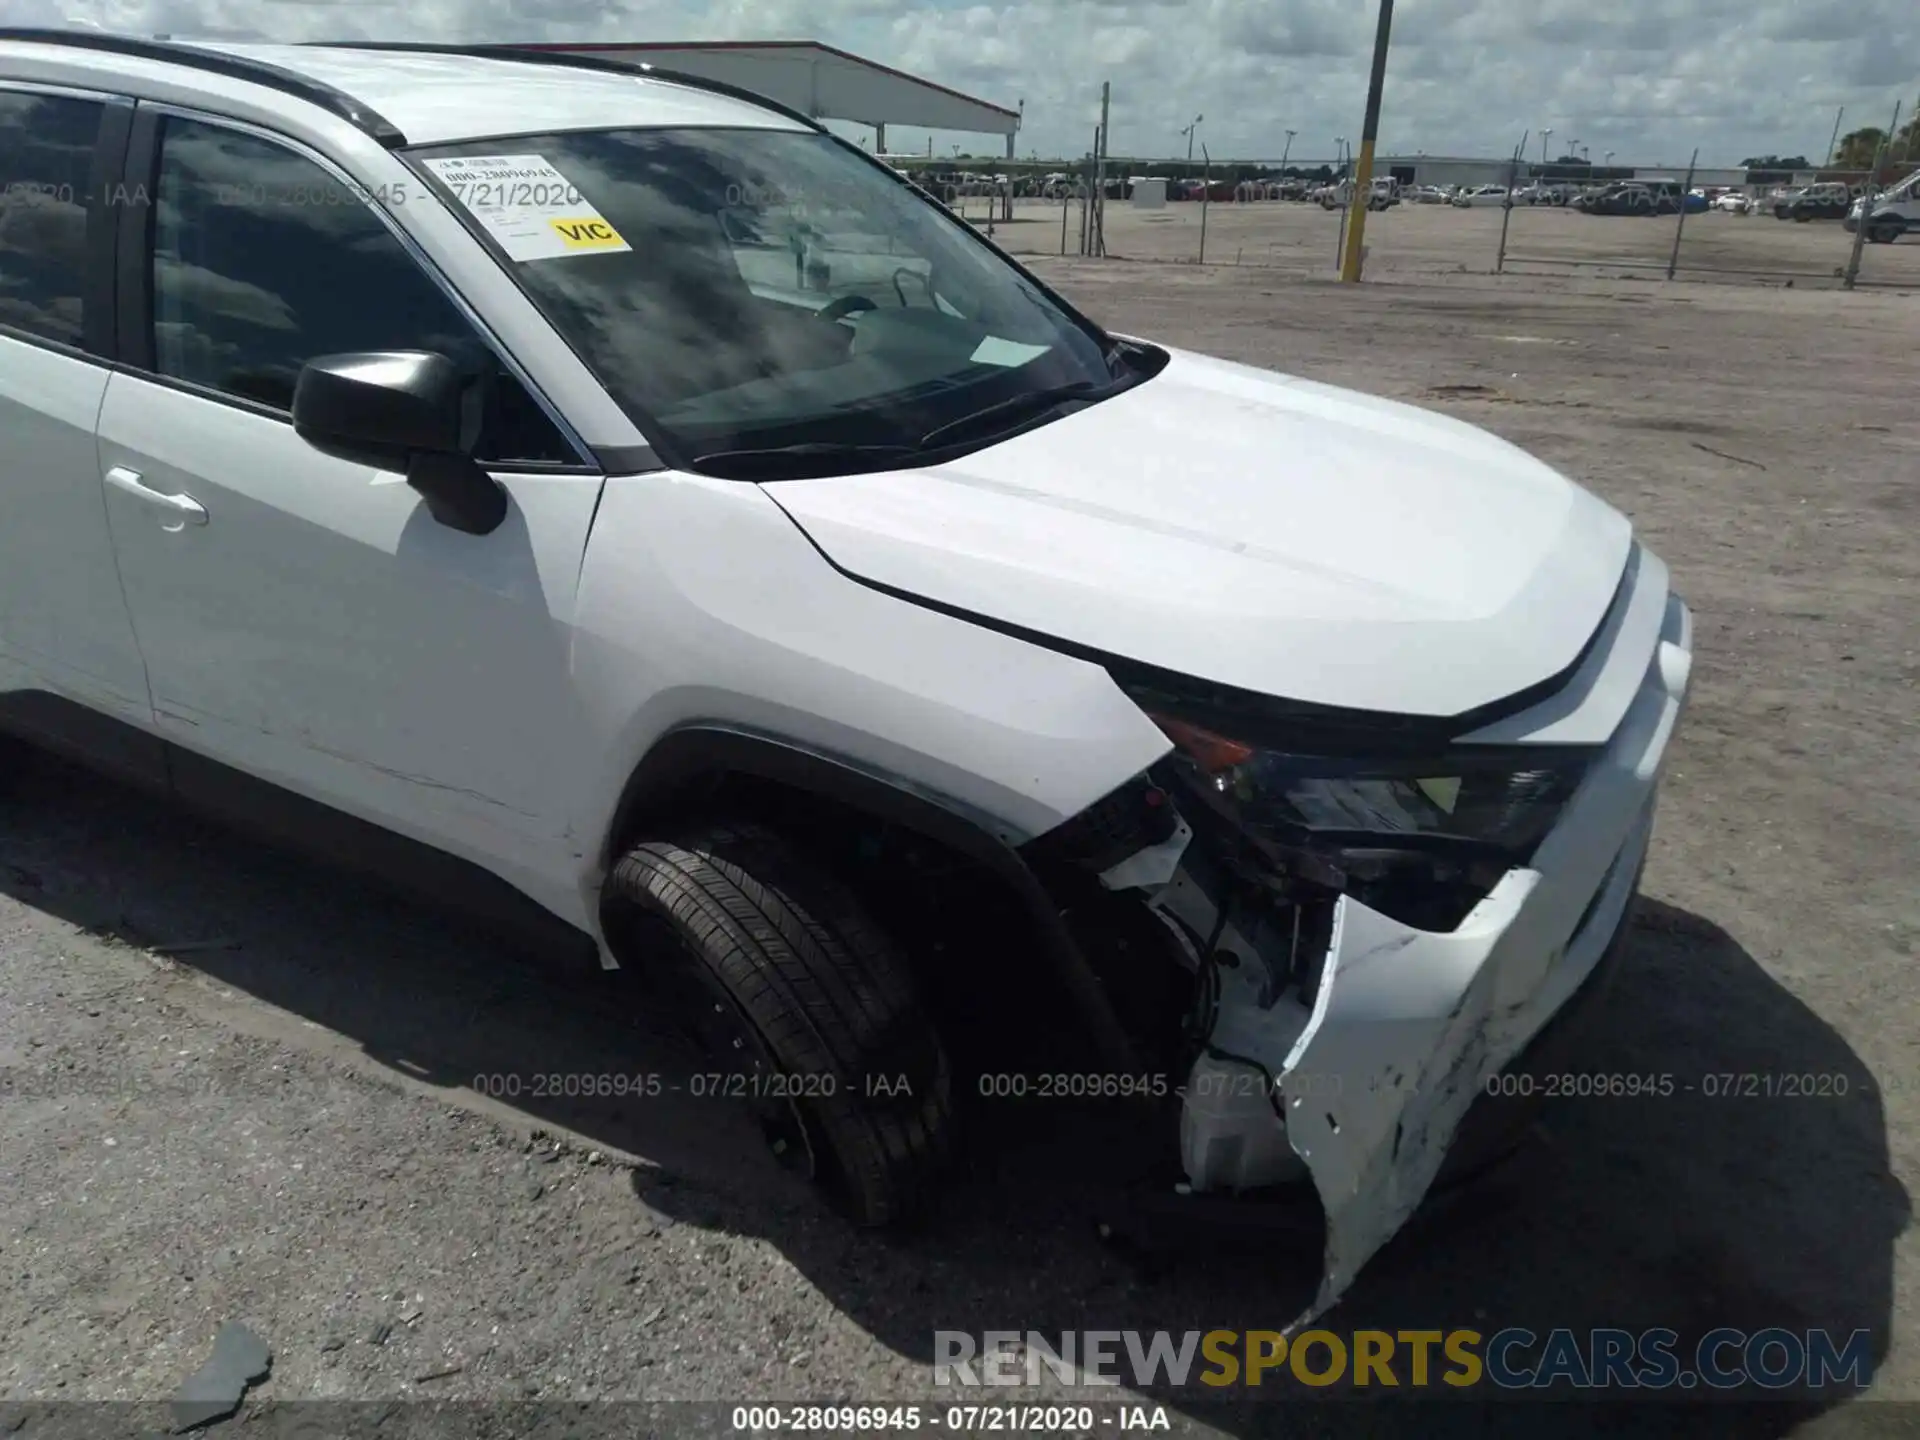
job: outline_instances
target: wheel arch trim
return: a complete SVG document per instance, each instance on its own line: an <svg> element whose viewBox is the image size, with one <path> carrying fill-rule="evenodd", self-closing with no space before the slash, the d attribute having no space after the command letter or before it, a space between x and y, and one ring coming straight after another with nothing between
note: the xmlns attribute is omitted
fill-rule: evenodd
<svg viewBox="0 0 1920 1440"><path fill-rule="evenodd" d="M716 783L737 775L773 782L830 799L871 818L906 828L979 862L1019 898L1032 923L1042 957L1058 978L1080 1019L1107 1059L1130 1074L1135 1064L1134 1047L1085 954L1064 923L1057 905L1021 854L991 831L989 819L969 815L964 807L853 763L779 738L719 722L689 722L667 731L652 745L628 777L600 847L595 888L602 888L618 853L648 812L664 813Z"/></svg>
<svg viewBox="0 0 1920 1440"><path fill-rule="evenodd" d="M897 778L880 775L850 760L728 722L694 721L672 727L655 740L629 774L600 845L598 873L609 871L636 821L650 811L666 809L712 783L736 776L775 782L833 800L873 818L909 828L995 867L1009 861L1026 870L1017 853L993 832L990 818L971 815L960 803L924 791Z"/></svg>

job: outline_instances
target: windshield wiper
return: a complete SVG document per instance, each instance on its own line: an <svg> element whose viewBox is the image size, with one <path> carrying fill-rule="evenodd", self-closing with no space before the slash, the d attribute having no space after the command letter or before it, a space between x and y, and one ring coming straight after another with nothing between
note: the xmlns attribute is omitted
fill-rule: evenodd
<svg viewBox="0 0 1920 1440"><path fill-rule="evenodd" d="M1016 395L935 428L921 437L918 448L930 449L959 435L1000 421L1010 421L1022 416L1042 414L1064 403L1080 400L1091 401L1103 398L1120 387L1119 381L1102 384L1081 380Z"/></svg>
<svg viewBox="0 0 1920 1440"><path fill-rule="evenodd" d="M796 478L807 475L827 475L850 466L855 469L878 468L880 463L917 455L919 447L903 444L850 444L834 442L804 442L784 446L727 449L693 456L692 464L703 473L739 478L763 477L770 471L775 477Z"/></svg>

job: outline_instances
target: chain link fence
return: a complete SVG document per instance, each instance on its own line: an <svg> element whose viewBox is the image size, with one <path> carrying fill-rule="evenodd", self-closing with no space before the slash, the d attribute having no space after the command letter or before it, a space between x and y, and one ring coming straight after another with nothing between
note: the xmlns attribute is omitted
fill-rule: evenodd
<svg viewBox="0 0 1920 1440"><path fill-rule="evenodd" d="M1504 160L1446 162L1457 178L1422 184L1421 164L1384 163L1372 195L1366 233L1367 275L1471 272L1789 284L1852 288L1920 289L1920 158L1883 159L1877 167L1772 172L1619 162L1604 165L1530 164L1515 155ZM1091 182L1092 162L980 184L945 180L941 198L985 230L990 219L996 243L1031 257L1100 255L1133 261L1277 268L1313 275L1337 272L1352 192L1345 161L1308 160L1288 167L1108 158L1103 200Z"/></svg>
<svg viewBox="0 0 1920 1440"><path fill-rule="evenodd" d="M1512 188L1493 256L1495 272L1598 272L1679 279L1730 278L1857 287L1912 287L1920 284L1920 196L1910 182L1916 168L1903 162L1874 169L1825 168L1781 178L1702 171L1695 167L1632 167L1632 178L1605 184L1523 183Z"/></svg>

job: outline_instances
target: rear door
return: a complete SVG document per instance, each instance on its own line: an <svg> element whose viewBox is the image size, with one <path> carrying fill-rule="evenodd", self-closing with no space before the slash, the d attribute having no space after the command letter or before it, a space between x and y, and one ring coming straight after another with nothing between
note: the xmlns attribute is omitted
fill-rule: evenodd
<svg viewBox="0 0 1920 1440"><path fill-rule="evenodd" d="M559 771L580 742L568 671L576 580L603 478L482 329L477 318L342 172L290 141L231 121L141 105L129 160L152 202L145 218L127 206L122 272L135 293L122 308L120 345L127 364L109 383L98 430L114 544L151 682L160 733L193 751L479 863L543 898L536 876L566 870ZM506 523L481 537L437 523L401 476L321 454L294 434L289 408L300 365L316 355L380 349L431 349L453 356L474 379L482 461L511 497Z"/></svg>
<svg viewBox="0 0 1920 1440"><path fill-rule="evenodd" d="M105 358L112 346L112 217L105 192L126 141L132 101L102 94L0 80L0 380L0 725L34 729L39 739L77 739L72 704L145 729L152 722L145 675L123 598L102 501L94 428L111 373Z"/></svg>

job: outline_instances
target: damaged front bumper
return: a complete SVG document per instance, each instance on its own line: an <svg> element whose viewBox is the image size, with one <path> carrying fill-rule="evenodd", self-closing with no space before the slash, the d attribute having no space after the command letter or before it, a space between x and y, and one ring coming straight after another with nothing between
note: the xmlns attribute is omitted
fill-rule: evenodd
<svg viewBox="0 0 1920 1440"><path fill-rule="evenodd" d="M1185 832L1103 876L1109 888L1137 887L1181 935L1206 936L1211 950L1204 1045L1187 1078L1181 1113L1182 1162L1193 1191L1242 1191L1311 1178L1326 1216L1324 1267L1312 1316L1332 1304L1426 1196L1471 1105L1585 984L1624 925L1648 846L1662 764L1684 702L1691 659L1691 619L1683 602L1667 593L1664 568L1647 556L1636 594L1623 597L1609 640L1562 694L1506 728L1564 735L1601 708L1609 736L1526 867L1507 870L1451 931L1416 929L1345 893L1333 900L1311 985L1276 987L1271 977L1297 965L1301 942L1297 910L1292 934L1244 933L1228 919L1217 872Z"/></svg>

